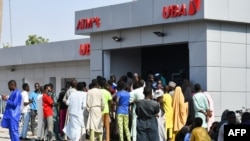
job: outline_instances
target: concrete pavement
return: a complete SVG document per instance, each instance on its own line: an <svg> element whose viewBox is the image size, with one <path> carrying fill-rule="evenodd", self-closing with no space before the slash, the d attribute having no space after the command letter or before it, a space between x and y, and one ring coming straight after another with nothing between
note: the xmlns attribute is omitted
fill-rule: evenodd
<svg viewBox="0 0 250 141"><path fill-rule="evenodd" d="M10 138L8 129L7 129L0 127L0 141L11 141ZM36 136L31 136L31 132L28 132L27 138L33 139L31 140L34 141L36 138Z"/></svg>
<svg viewBox="0 0 250 141"><path fill-rule="evenodd" d="M0 140L3 141L10 141L10 139L8 129L3 129L5 128L0 127Z"/></svg>

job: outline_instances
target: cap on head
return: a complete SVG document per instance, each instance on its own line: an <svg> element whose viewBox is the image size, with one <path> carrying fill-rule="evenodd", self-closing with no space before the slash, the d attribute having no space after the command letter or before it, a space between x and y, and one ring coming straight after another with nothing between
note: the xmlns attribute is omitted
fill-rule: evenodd
<svg viewBox="0 0 250 141"><path fill-rule="evenodd" d="M156 100L159 96L160 97L164 95L164 92L160 89L159 89L155 91L154 93L154 97Z"/></svg>
<svg viewBox="0 0 250 141"><path fill-rule="evenodd" d="M172 81L170 81L168 85L169 86L173 88L177 87L176 86L176 83Z"/></svg>

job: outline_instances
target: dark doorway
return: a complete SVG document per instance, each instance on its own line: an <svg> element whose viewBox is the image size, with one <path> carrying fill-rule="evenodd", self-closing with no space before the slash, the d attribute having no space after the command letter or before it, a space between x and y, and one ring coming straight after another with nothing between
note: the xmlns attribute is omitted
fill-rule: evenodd
<svg viewBox="0 0 250 141"><path fill-rule="evenodd" d="M184 44L164 45L157 46L151 47L146 47L142 48L141 54L142 58L142 76L146 81L147 77L147 74L150 73L160 73L166 78L167 82L170 81L174 81L177 83L179 83L182 73L183 75L184 73L189 80L189 53L188 44L186 43Z"/></svg>

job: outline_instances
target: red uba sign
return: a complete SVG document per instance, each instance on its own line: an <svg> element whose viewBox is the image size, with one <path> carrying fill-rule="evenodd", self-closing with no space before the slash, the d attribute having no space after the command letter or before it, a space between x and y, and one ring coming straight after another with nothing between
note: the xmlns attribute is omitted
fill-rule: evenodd
<svg viewBox="0 0 250 141"><path fill-rule="evenodd" d="M79 54L83 56L86 55L90 55L90 44L88 43L84 44L80 44L79 53Z"/></svg>
<svg viewBox="0 0 250 141"><path fill-rule="evenodd" d="M85 18L79 19L77 25L76 30L82 30L86 29L93 28L94 23L98 29L99 28L101 24L100 20L101 21L99 17L93 17L91 18Z"/></svg>
<svg viewBox="0 0 250 141"><path fill-rule="evenodd" d="M190 0L188 10L185 3L184 3L180 5L179 5L175 4L177 5L164 6L163 9L162 14L163 18L167 19L170 18L174 18L184 16L190 15L191 16L196 14L200 9L201 0Z"/></svg>

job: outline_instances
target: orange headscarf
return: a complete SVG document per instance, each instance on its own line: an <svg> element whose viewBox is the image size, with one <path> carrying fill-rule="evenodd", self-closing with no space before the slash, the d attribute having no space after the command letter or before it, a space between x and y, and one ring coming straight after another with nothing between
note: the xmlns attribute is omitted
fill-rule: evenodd
<svg viewBox="0 0 250 141"><path fill-rule="evenodd" d="M181 89L181 87L177 86L175 89L173 97L173 112L174 110L173 118L174 122L173 120L173 131L178 131L184 126L185 126L187 120L188 114L188 102L185 102L185 99Z"/></svg>

